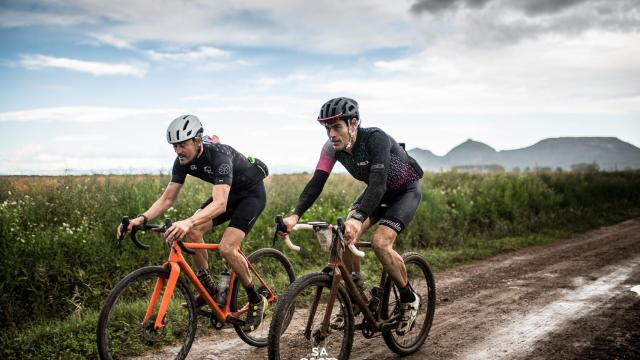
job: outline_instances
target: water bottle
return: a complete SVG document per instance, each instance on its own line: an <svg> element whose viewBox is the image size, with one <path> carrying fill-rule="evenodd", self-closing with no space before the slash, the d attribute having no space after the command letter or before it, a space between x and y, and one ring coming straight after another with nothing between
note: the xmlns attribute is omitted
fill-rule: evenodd
<svg viewBox="0 0 640 360"><path fill-rule="evenodd" d="M227 295L229 288L230 274L226 268L220 273L219 280L219 290L216 296L216 302L221 305L224 305L226 302Z"/></svg>

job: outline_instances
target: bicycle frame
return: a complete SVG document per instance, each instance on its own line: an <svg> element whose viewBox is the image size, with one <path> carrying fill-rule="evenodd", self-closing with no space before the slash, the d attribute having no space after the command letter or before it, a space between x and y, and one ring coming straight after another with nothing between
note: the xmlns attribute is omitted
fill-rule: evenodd
<svg viewBox="0 0 640 360"><path fill-rule="evenodd" d="M325 337L329 335L329 329L333 306L336 299L341 280L343 280L346 286L347 291L356 304L364 315L372 330L377 332L386 329L391 328L396 325L396 317L384 320L380 318L380 312L374 314L369 308L367 301L362 296L345 265L343 261L343 254L345 250L344 239L339 230L335 233L330 252L331 256L329 262L322 272L333 273L332 278L332 282L326 309L320 329L320 336ZM315 313L322 293L322 288L318 288L313 302L305 330L305 333L310 335ZM371 247L371 243L367 242L358 242L354 245L358 248Z"/></svg>
<svg viewBox="0 0 640 360"><path fill-rule="evenodd" d="M248 305L235 312L230 311L230 306L235 282L236 274L232 269L230 273L229 290L225 305L221 308L211 296L198 279L195 273L182 255L182 250L175 241L171 247L169 259L162 267L170 271L169 276L166 282L165 288L165 278L158 278L156 283L145 315L142 324L145 324L152 316L161 292L164 286L165 291L162 297L160 305L154 324L154 329L156 330L164 327L163 320L165 316L181 271L184 271L188 279L193 283L197 290L211 308L216 317L223 323L230 322L234 320L242 321L238 318L248 310ZM269 293L267 300L270 303L277 300L277 296L269 287L241 250L238 250L247 263L250 271L260 282ZM182 243L187 249L202 249L214 251L219 249L219 244L193 243Z"/></svg>

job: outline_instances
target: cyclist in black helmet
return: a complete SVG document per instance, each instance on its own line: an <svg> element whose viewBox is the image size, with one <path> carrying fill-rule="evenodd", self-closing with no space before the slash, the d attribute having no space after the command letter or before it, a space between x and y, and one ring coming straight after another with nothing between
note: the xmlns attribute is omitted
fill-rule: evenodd
<svg viewBox="0 0 640 360"><path fill-rule="evenodd" d="M173 147L177 155L173 165L171 181L160 198L146 211L131 221L129 227L126 231L130 232L133 226L137 226L159 216L170 208L177 198L187 175L191 175L213 184L212 194L191 217L174 223L165 233L166 240L170 241L187 237L190 242L204 243L203 235L215 226L230 221L219 244L220 254L237 274L247 293L251 306L247 314L245 331L251 331L257 327L262 319L267 302L263 296L258 294L252 283L252 279L246 262L239 252L241 242L249 232L266 205L266 194L263 180L268 174L267 168L260 160L246 157L230 146L220 143L217 137L203 136L203 128L199 119L193 115L183 115L173 120L167 130L167 140ZM225 301L217 294L219 290L208 272L207 250L196 250L194 257L198 278L214 299L221 303ZM197 307L204 305L205 301L199 294L196 300ZM117 236L121 231L118 226Z"/></svg>
<svg viewBox="0 0 640 360"><path fill-rule="evenodd" d="M361 128L358 102L349 98L341 97L330 100L323 105L317 120L325 127L328 138L322 149L319 161L313 176L301 194L293 214L283 220L289 232L320 194L336 161L340 162L353 177L366 183L367 187L355 200L345 222L345 239L349 244L355 242L372 224L380 223L372 238L372 246L376 255L399 289L401 300L401 321L396 331L400 335L406 334L414 323L420 302L419 296L410 288L404 263L401 256L393 249L394 240L411 221L421 200L421 191L420 182L423 172L415 160L408 155L404 148L379 128ZM349 252L345 252L345 262L354 273L354 278L359 278L360 260ZM339 326L342 320L339 315L333 322Z"/></svg>

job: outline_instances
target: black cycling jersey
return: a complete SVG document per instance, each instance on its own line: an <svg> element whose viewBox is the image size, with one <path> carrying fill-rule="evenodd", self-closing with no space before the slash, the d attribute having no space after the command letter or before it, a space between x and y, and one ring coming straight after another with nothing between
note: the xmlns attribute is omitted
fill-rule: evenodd
<svg viewBox="0 0 640 360"><path fill-rule="evenodd" d="M359 211L366 217L371 215L378 206L382 198L387 191L393 191L406 188L410 184L420 179L424 173L420 167L395 140L379 128L372 127L370 128L358 128L356 141L353 145L351 155L345 151L335 151L330 141L325 142L314 176L301 195L295 213L301 216L313 203L322 190L326 180L336 161L339 161L353 177L368 184L360 199Z"/></svg>
<svg viewBox="0 0 640 360"><path fill-rule="evenodd" d="M402 187L422 177L423 173L419 166L395 140L379 128L373 127L369 128L358 128L357 138L350 154L345 151L335 151L329 139L325 144L317 168L330 173L337 159L354 178L369 184L371 171L382 164L387 171L387 177L386 186L388 190L394 190Z"/></svg>
<svg viewBox="0 0 640 360"><path fill-rule="evenodd" d="M230 146L225 144L205 142L203 144L203 151L193 161L186 165L181 165L178 158L174 162L171 181L177 183L183 184L187 174L194 176L215 185L220 184L226 184L231 186L231 191L242 190L250 188L268 175L268 170L265 164L259 160L253 158L250 161L243 155Z"/></svg>

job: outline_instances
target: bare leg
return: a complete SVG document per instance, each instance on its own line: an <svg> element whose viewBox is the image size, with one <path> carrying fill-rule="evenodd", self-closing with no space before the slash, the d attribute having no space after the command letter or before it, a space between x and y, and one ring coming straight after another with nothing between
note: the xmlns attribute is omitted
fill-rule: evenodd
<svg viewBox="0 0 640 360"><path fill-rule="evenodd" d="M406 268L402 258L393 248L393 245L398 234L392 229L383 225L378 227L373 236L372 245L374 251L377 257L394 282L399 288L403 288L407 285L408 281Z"/></svg>
<svg viewBox="0 0 640 360"><path fill-rule="evenodd" d="M239 252L241 243L245 236L244 232L236 228L231 227L227 227L220 242L219 247L220 254L227 262L231 268L235 271L244 287L250 286L252 279L246 260Z"/></svg>
<svg viewBox="0 0 640 360"><path fill-rule="evenodd" d="M204 243L203 236L206 232L210 231L213 227L212 221L208 221L207 223L197 226L187 233L187 238L190 242L199 243ZM193 257L196 268L200 270L208 269L208 255L206 249L199 249L195 250L196 254Z"/></svg>

